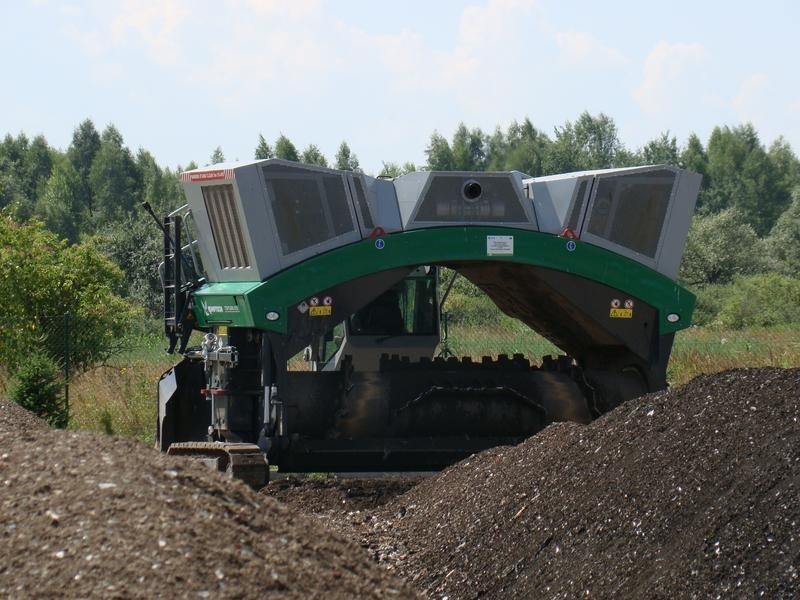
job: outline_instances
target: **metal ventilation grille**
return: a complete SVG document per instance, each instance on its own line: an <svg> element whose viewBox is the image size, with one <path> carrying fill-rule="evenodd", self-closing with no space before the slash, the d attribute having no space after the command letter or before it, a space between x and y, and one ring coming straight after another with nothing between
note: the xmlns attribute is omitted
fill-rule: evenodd
<svg viewBox="0 0 800 600"><path fill-rule="evenodd" d="M235 198L232 184L201 187L203 196L212 231L214 241L221 268L247 268L251 266L244 241L244 237L235 203Z"/></svg>

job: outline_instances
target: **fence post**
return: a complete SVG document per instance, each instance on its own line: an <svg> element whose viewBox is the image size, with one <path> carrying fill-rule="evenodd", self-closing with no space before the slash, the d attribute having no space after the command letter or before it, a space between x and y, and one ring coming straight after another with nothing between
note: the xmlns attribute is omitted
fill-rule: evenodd
<svg viewBox="0 0 800 600"><path fill-rule="evenodd" d="M71 314L67 312L64 316L65 332L65 347L64 366L65 388L65 409L68 422L69 420L70 411L69 390L70 366L71 339L70 322Z"/></svg>

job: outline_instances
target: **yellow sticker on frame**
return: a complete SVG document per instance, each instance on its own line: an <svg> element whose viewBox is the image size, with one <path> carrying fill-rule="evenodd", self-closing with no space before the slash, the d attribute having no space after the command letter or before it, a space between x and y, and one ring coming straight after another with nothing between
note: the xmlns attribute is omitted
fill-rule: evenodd
<svg viewBox="0 0 800 600"><path fill-rule="evenodd" d="M328 306L322 305L324 306L311 306L309 309L309 315L312 317L330 316L332 313L332 306Z"/></svg>
<svg viewBox="0 0 800 600"><path fill-rule="evenodd" d="M614 318L629 319L633 317L633 309L627 308L610 308L610 318Z"/></svg>

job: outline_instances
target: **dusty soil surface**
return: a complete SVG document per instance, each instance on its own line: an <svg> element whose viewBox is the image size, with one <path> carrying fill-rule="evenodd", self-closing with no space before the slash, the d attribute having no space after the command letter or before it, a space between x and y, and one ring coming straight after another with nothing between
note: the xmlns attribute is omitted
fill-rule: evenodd
<svg viewBox="0 0 800 600"><path fill-rule="evenodd" d="M362 478L348 477L342 478L334 477L322 479L291 477L272 481L268 486L262 489L261 493L272 497L303 512L341 517L345 513L372 510L383 505L414 487L422 478L418 476L404 477L390 477Z"/></svg>
<svg viewBox="0 0 800 600"><path fill-rule="evenodd" d="M683 387L631 401L590 425L557 424L517 446L491 450L461 462L368 515L350 519L373 554L432 597L467 598L714 598L741 597L798 598L800 589L800 370L750 369L699 377Z"/></svg>
<svg viewBox="0 0 800 600"><path fill-rule="evenodd" d="M101 598L209 597L238 598L274 597L405 598L414 594L386 573L356 544L319 526L319 522L188 460L165 456L136 442L81 433L52 430L15 405L0 401L0 532L0 597L5 598Z"/></svg>
<svg viewBox="0 0 800 600"><path fill-rule="evenodd" d="M558 424L517 446L494 449L469 458L434 477L418 480L291 479L274 482L258 495L198 465L162 456L123 440L52 431L24 411L0 402L0 436L19 440L0 449L0 596L162 596L403 597L414 595L398 579L430 598L798 598L800 589L800 370L742 369L698 378L683 387L633 400L590 425ZM373 559L398 576L395 580L365 557L364 547Z"/></svg>

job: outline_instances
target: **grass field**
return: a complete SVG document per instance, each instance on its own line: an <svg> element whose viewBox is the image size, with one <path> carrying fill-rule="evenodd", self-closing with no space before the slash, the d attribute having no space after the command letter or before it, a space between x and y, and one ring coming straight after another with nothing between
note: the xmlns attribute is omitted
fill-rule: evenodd
<svg viewBox="0 0 800 600"><path fill-rule="evenodd" d="M159 336L145 336L125 354L112 360L106 365L76 376L70 386L71 428L99 431L132 437L147 443L153 443L156 417L155 399L157 378L177 360L163 353L164 343ZM715 372L735 367L758 366L800 367L800 328L754 329L735 331L693 328L677 334L668 373L671 385L682 384L699 374ZM560 353L553 345L524 327L503 320L494 327L476 328L451 325L446 346L453 356L469 355L478 360L485 355L522 353L537 364L544 355Z"/></svg>

